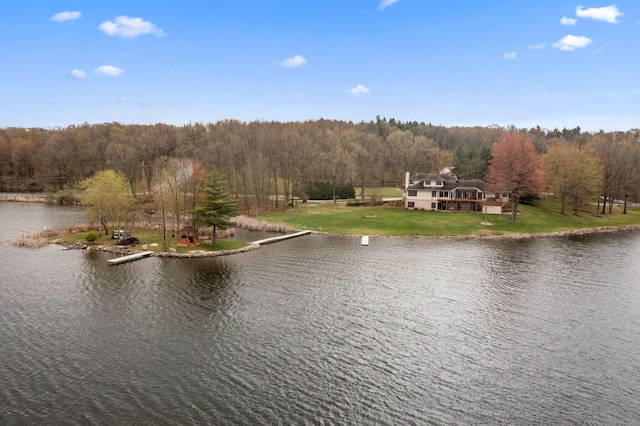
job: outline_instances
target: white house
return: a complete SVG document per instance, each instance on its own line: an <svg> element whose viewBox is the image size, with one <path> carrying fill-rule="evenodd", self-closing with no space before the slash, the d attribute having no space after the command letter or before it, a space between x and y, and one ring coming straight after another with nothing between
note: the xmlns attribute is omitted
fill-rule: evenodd
<svg viewBox="0 0 640 426"><path fill-rule="evenodd" d="M419 173L411 177L407 171L403 193L403 204L405 209L413 209L439 211L463 211L480 212L490 214L499 214L508 207L509 199L509 192L488 192L488 186L483 180L458 180L455 176Z"/></svg>

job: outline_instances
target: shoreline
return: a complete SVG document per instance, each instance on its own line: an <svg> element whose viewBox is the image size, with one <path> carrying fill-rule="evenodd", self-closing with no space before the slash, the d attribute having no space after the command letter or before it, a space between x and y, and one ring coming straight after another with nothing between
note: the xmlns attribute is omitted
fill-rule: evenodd
<svg viewBox="0 0 640 426"><path fill-rule="evenodd" d="M155 252L154 252L149 256L156 257L188 258L203 258L224 256L251 251L258 249L261 246L251 243L248 246L232 250L206 251L198 250L188 253ZM116 248L102 245L96 246L85 245L75 248L92 251L97 251L125 255L135 254L141 252L142 250L130 248Z"/></svg>
<svg viewBox="0 0 640 426"><path fill-rule="evenodd" d="M62 195L61 193L57 194L58 193L0 193L0 201L9 202L42 203L46 204L67 205L79 205L79 202L59 202L58 197Z"/></svg>
<svg viewBox="0 0 640 426"><path fill-rule="evenodd" d="M497 235L435 236L385 236L372 234L368 236L377 238L430 239L461 240L514 240L579 236L597 234L611 234L623 232L640 230L640 225L610 226L575 230L540 233L509 233ZM188 253L178 253L158 251L151 254L152 257L175 258L207 258L224 256L243 253L259 249L262 246L249 241L247 246L238 249L213 251L195 250ZM138 248L82 244L71 246L64 246L55 240L49 241L44 245L60 245L63 250L78 250L98 251L123 255L129 255L143 251ZM337 234L310 230L309 235L330 235L344 237L359 238L363 235Z"/></svg>
<svg viewBox="0 0 640 426"><path fill-rule="evenodd" d="M381 238L402 238L425 239L456 239L460 240L469 239L522 239L545 238L576 236L595 234L614 233L629 231L640 230L640 224L636 225L627 225L586 228L564 231L532 233L515 233L493 234L457 235L415 235L411 236L389 235L365 234L370 237ZM360 238L362 235L345 234L324 232L320 231L311 231L312 234Z"/></svg>
<svg viewBox="0 0 640 426"><path fill-rule="evenodd" d="M369 237L384 238L406 238L429 239L468 240L474 239L477 240L513 240L578 236L597 234L616 233L628 231L640 230L640 225L626 225L618 227L614 226L594 228L589 228L578 230L543 233L534 233L490 235L448 236L382 236L370 234ZM237 254L252 251L260 248L259 244L249 243L249 245L240 249L228 250L223 250L211 252L198 250L188 253L154 252L151 257L176 258L201 258L216 257ZM140 252L141 250L128 248L116 249L106 246L87 246L81 248L89 250L119 253L125 255ZM311 231L309 235L331 235L345 237L360 238L362 235L334 234L323 232Z"/></svg>
<svg viewBox="0 0 640 426"><path fill-rule="evenodd" d="M368 236L378 238L411 238L461 240L493 240L506 239L510 240L580 236L593 234L618 233L639 230L640 224L601 226L588 228L572 229L563 231L523 233L509 232L497 234L492 234L489 229L476 230L474 234L464 235L378 235L371 232ZM179 253L156 251L151 256L161 257L196 258L216 257L241 253L251 251L261 247L253 242L246 242L247 246L238 249L228 250L208 251L196 249L186 253ZM268 230L282 234L301 231L282 224L277 224L240 215L238 222L244 222L238 228ZM137 248L112 246L108 245L92 245L83 243L76 247L66 247L70 249L85 249L97 251L112 252L122 254L131 254L141 251ZM0 194L0 202L28 202L23 199L8 200L8 197L23 197L27 194L6 194ZM324 235L330 235L360 238L363 234L354 234L332 233L324 231L309 231L313 234ZM65 248L62 244L50 235L47 242L40 245L57 244ZM22 238L28 238L45 240L46 236L30 235L23 235ZM13 245L26 246L28 245L14 242L21 237L16 236L8 242ZM42 194L28 194L27 197L34 201L42 196Z"/></svg>

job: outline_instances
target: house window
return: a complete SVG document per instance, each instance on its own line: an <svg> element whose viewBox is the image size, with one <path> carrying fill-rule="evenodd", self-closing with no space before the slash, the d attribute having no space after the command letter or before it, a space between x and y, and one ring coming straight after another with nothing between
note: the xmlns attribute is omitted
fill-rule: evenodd
<svg viewBox="0 0 640 426"><path fill-rule="evenodd" d="M436 185L439 186L443 185L442 184L442 181L438 181L440 180L436 181Z"/></svg>
<svg viewBox="0 0 640 426"><path fill-rule="evenodd" d="M445 196L443 191L440 191L439 193L439 197L442 198Z"/></svg>
<svg viewBox="0 0 640 426"><path fill-rule="evenodd" d="M432 203L431 204L431 208L434 209L436 208L436 203L434 202Z"/></svg>
<svg viewBox="0 0 640 426"><path fill-rule="evenodd" d="M407 206L409 207L407 208L414 208L415 204L414 202L408 202Z"/></svg>
<svg viewBox="0 0 640 426"><path fill-rule="evenodd" d="M424 185L426 186L430 186L431 182L431 181L426 180L425 182L424 180Z"/></svg>
<svg viewBox="0 0 640 426"><path fill-rule="evenodd" d="M413 197L417 196L417 190L408 190L408 196L413 196Z"/></svg>
<svg viewBox="0 0 640 426"><path fill-rule="evenodd" d="M437 191L432 191L432 198L436 198L437 196Z"/></svg>

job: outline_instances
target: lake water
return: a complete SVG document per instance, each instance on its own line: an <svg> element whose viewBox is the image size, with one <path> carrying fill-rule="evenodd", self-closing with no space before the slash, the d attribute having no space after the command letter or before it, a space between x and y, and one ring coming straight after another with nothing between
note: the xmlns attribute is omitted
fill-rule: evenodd
<svg viewBox="0 0 640 426"><path fill-rule="evenodd" d="M162 259L154 257L118 266L107 266L107 254L49 246L38 250L10 246L6 240L22 232L85 221L82 211L75 208L0 202L0 424L289 424L386 425L409 424L640 424L640 232L524 240L461 240L371 237L369 247L361 247L359 238L313 235L296 238L237 255L204 259Z"/></svg>

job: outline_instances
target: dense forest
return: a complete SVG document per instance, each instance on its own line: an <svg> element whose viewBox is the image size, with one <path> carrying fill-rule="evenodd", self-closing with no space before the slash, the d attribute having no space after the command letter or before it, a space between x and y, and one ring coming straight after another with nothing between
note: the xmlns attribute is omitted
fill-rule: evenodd
<svg viewBox="0 0 640 426"><path fill-rule="evenodd" d="M547 130L539 127L528 129L504 128L499 126L477 127L450 127L378 117L374 120L359 123L325 120L286 123L261 121L245 122L232 120L176 126L163 124L143 125L113 123L85 124L53 129L29 128L0 128L0 192L49 192L72 191L78 183L101 170L112 169L123 173L135 198L148 199L160 188L186 195L194 191L186 186L190 176L203 176L215 166L242 210L249 213L280 207L295 196L301 196L306 182L323 180L336 187L348 182L357 188L403 185L405 172L437 172L447 167L462 179L485 179L495 143L504 132L519 132L531 140L538 155L543 156L554 146L577 148L596 159L600 175L599 192L606 199L638 200L640 168L640 131L584 133L580 128ZM560 162L559 169L568 167ZM547 177L550 183L558 181Z"/></svg>

